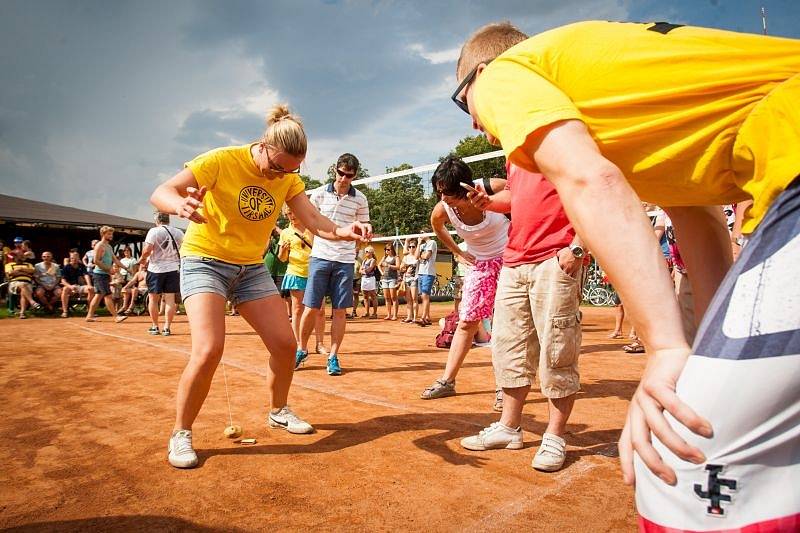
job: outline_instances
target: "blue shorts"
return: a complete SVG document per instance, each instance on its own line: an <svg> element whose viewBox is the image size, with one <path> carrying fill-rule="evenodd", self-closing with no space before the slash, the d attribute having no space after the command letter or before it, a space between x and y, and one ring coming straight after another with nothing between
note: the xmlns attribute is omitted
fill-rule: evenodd
<svg viewBox="0 0 800 533"><path fill-rule="evenodd" d="M298 290L305 291L307 284L307 278L305 277L287 274L283 277L283 281L281 287L281 291L294 290Z"/></svg>
<svg viewBox="0 0 800 533"><path fill-rule="evenodd" d="M425 294L430 295L435 277L434 275L422 274L418 274L418 289L421 294Z"/></svg>
<svg viewBox="0 0 800 533"><path fill-rule="evenodd" d="M353 306L353 281L354 269L352 263L343 263L311 257L309 265L309 275L303 303L306 307L318 308L322 306L325 296L330 295L333 309L345 309Z"/></svg>
<svg viewBox="0 0 800 533"><path fill-rule="evenodd" d="M215 293L224 297L235 305L278 294L278 291L269 273L263 263L248 265L237 265L210 258L190 256L182 258L180 272L180 291L184 301L194 294L205 293Z"/></svg>

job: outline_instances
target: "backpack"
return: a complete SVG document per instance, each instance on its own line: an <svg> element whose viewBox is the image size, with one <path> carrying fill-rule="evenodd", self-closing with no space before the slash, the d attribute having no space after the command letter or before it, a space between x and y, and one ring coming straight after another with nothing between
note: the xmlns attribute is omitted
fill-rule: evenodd
<svg viewBox="0 0 800 533"><path fill-rule="evenodd" d="M448 349L451 345L459 320L458 314L454 311L445 317L445 321L443 329L435 338L435 345L439 348Z"/></svg>

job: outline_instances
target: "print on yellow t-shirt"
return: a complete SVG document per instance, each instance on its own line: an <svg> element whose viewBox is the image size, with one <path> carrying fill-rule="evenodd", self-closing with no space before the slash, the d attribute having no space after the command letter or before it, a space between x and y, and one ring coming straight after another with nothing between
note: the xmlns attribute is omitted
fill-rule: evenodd
<svg viewBox="0 0 800 533"><path fill-rule="evenodd" d="M181 255L207 257L235 264L261 264L263 251L285 201L304 191L304 185L298 174L284 174L274 178L267 178L261 174L251 155L251 145L219 148L203 154L186 163L200 186L208 187L201 211L208 221L204 224L190 223L181 248Z"/></svg>

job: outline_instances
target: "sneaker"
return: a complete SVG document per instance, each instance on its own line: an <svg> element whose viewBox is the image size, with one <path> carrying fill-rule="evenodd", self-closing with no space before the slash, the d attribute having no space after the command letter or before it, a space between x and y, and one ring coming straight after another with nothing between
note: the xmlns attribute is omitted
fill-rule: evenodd
<svg viewBox="0 0 800 533"><path fill-rule="evenodd" d="M197 466L198 460L197 456L192 446L192 432L189 430L179 430L174 432L169 441L168 448L168 460L171 465L177 468L192 468Z"/></svg>
<svg viewBox="0 0 800 533"><path fill-rule="evenodd" d="M456 395L455 386L455 381L450 381L439 379L437 379L432 385L424 390L419 398L424 399L436 399Z"/></svg>
<svg viewBox="0 0 800 533"><path fill-rule="evenodd" d="M514 429L508 427L499 422L494 422L488 427L482 430L476 435L462 439L461 446L469 450L480 451L503 448L508 449L519 449L523 448L523 437L521 427Z"/></svg>
<svg viewBox="0 0 800 533"><path fill-rule="evenodd" d="M495 400L493 406L493 411L498 412L502 412L503 408L503 393L502 389L495 390Z"/></svg>
<svg viewBox="0 0 800 533"><path fill-rule="evenodd" d="M270 412L267 421L269 427L276 428L280 428L294 434L308 434L314 432L314 428L309 424L300 418L286 405L277 412Z"/></svg>
<svg viewBox="0 0 800 533"><path fill-rule="evenodd" d="M327 371L328 375L333 376L337 376L343 374L336 354L331 354L327 361Z"/></svg>
<svg viewBox="0 0 800 533"><path fill-rule="evenodd" d="M561 469L564 463L566 455L566 445L564 439L551 433L544 433L541 444L537 452L532 461L532 467L537 470L548 472L553 472Z"/></svg>
<svg viewBox="0 0 800 533"><path fill-rule="evenodd" d="M298 349L297 351L296 349L296 355L295 357L296 361L295 366L295 370L299 369L300 367L303 363L308 357L308 352L305 350Z"/></svg>
<svg viewBox="0 0 800 533"><path fill-rule="evenodd" d="M491 341L473 341L472 346L475 347L491 347Z"/></svg>
<svg viewBox="0 0 800 533"><path fill-rule="evenodd" d="M158 335L160 334L158 326L152 326L148 329L148 333L151 335Z"/></svg>
<svg viewBox="0 0 800 533"><path fill-rule="evenodd" d="M161 331L161 335L164 336L170 336L171 334L170 328L165 328Z"/></svg>

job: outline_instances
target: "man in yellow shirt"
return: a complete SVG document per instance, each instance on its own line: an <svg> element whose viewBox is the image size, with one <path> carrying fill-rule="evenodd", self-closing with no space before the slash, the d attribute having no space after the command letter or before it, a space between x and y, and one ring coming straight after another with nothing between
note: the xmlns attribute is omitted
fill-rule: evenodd
<svg viewBox="0 0 800 533"><path fill-rule="evenodd" d="M796 383L800 360L800 285L787 282L800 256L800 50L800 41L660 23L583 22L555 29L529 38L508 23L486 25L470 37L463 47L456 72L460 83L452 98L491 142L501 145L511 163L545 174L554 184L574 226L607 271L626 304L651 356L631 406L619 446L625 482L633 483L635 462L637 504L644 527L690 529L734 528L782 519L800 528L800 493L778 495L780 481L800 478L800 448L790 445L800 439L800 393ZM698 318L708 309L692 351L683 336L678 308L662 257L636 195L664 207L672 219L693 284ZM751 240L723 283L733 259L719 204L754 201L743 225ZM731 490L738 490L735 505L731 503ZM769 395L761 391L768 379Z"/></svg>

